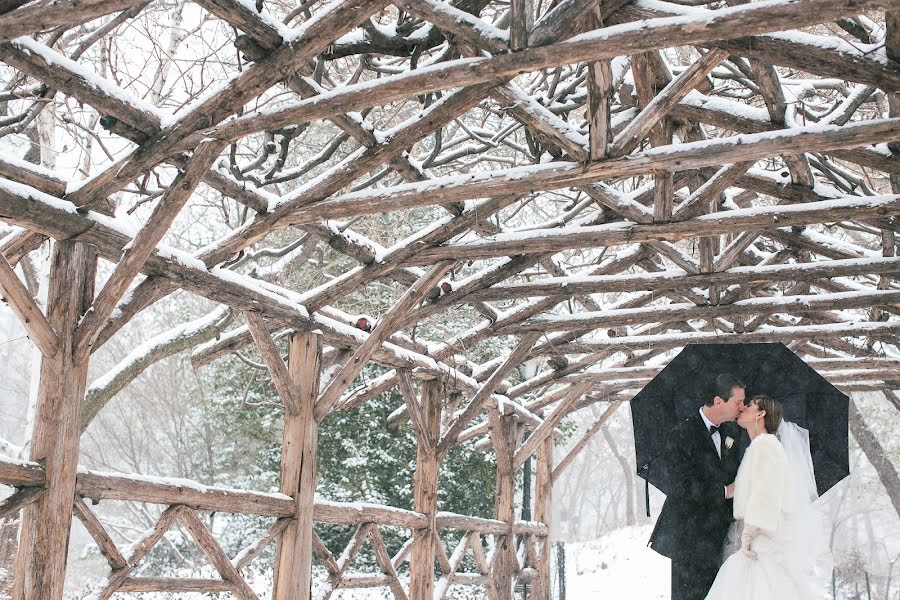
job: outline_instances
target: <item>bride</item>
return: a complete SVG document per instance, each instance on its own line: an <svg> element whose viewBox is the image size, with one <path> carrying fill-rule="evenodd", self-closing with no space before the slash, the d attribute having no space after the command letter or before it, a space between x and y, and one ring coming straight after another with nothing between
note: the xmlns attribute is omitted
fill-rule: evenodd
<svg viewBox="0 0 900 600"><path fill-rule="evenodd" d="M818 600L824 597L824 571L830 572L830 558L823 515L811 504L817 497L807 431L790 422L782 422L783 410L780 403L765 395L757 395L745 401L746 408L738 418L738 424L748 432L751 443L744 456L735 481L734 512L737 527L744 526L740 536L740 550L729 557L722 566L706 600Z"/></svg>

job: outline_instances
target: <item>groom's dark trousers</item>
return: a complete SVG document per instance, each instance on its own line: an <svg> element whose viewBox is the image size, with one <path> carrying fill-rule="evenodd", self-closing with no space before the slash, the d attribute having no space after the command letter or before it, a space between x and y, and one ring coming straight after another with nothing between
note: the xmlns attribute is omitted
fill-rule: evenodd
<svg viewBox="0 0 900 600"><path fill-rule="evenodd" d="M651 548L672 560L672 600L704 600L720 567L722 547L732 518L732 502L725 499L725 487L734 481L742 452L739 430L734 423L726 423L719 429L722 441L721 459L705 425L698 412L678 425L667 437L665 458L670 490L665 490L667 498L650 540Z"/></svg>

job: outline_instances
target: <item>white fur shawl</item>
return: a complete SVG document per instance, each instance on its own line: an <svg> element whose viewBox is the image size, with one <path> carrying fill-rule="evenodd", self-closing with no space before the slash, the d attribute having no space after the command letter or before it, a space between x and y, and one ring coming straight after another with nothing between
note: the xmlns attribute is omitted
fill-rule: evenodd
<svg viewBox="0 0 900 600"><path fill-rule="evenodd" d="M743 457L735 482L734 515L735 519L743 519L746 525L754 526L772 532L778 529L781 523L783 507L788 484L788 471L785 451L778 439L772 434L761 434L754 439Z"/></svg>

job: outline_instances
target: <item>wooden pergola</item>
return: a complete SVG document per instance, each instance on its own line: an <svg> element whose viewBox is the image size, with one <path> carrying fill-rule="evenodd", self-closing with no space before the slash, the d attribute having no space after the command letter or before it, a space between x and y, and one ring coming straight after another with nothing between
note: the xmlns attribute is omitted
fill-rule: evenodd
<svg viewBox="0 0 900 600"><path fill-rule="evenodd" d="M129 143L126 151L80 182L31 163L0 155L0 220L10 226L0 244L0 289L42 356L33 430L26 462L0 458L0 483L17 488L0 506L0 518L22 511L14 590L15 600L61 600L72 514L85 525L110 565L110 574L96 587L96 599L127 591L230 591L243 600L258 598L240 571L275 542L275 598L310 598L313 560L328 570L328 580L312 592L325 599L341 588L387 586L397 599L443 598L451 584L482 586L490 599L511 599L516 582L529 582L537 598L550 599L550 517L553 483L610 416L659 370L658 356L692 342L784 342L842 390L879 392L900 410L900 291L897 249L900 203L900 0L345 0L297 1L193 0L203 11L232 28L243 68L177 113L162 110L54 48L63 34L74 31L93 44L154 5L144 0L0 0L0 60L15 73L4 100L24 106L21 113L0 115L0 132L26 125L57 95L91 108L107 134ZM112 396L155 361L187 350L198 367L254 344L285 407L280 494L221 489L190 482L79 470L79 437ZM318 424L332 412L355 407L397 386L404 400L389 423L408 422L418 439L413 510L315 499ZM135 316L180 289L227 307L181 329L95 387L86 380L91 356ZM437 475L450 448L472 442L497 455L495 519L439 512ZM300 241L276 257L319 245L357 264L317 287L298 291L246 266L290 229ZM241 225L193 255L161 242L200 185L246 212ZM137 577L133 570L176 521L188 531L222 577L214 580ZM166 505L158 523L123 554L87 503L112 499ZM228 556L199 516L206 510L277 518L266 534L236 556ZM386 247L353 230L353 223L387 213L433 216L420 230ZM322 169L294 170L291 190L277 188L307 127L327 121L335 137L322 147ZM554 431L566 416L598 401L608 408L566 456L553 460ZM373 325L336 307L384 283L406 291ZM873 462L900 513L898 473L853 410L850 428ZM463 305L484 318L445 340L427 340L410 332ZM27 258L49 238L53 242L47 303L40 307L27 283ZM537 458L533 522L515 519L515 474L532 454ZM328 549L313 531L315 522L357 526L346 549ZM137 231L115 215L125 193L153 208ZM356 553L368 542L381 569L374 574L347 573ZM382 525L408 528L410 540L392 557L378 532ZM515 226L511 214L547 202L542 225ZM511 341L509 351L484 360L474 349L492 337ZM370 360L389 371L354 387ZM348 80L328 76L330 63L357 68ZM461 542L448 552L439 533L462 531ZM516 374L525 360L541 366L526 380ZM247 165L234 160L234 148L254 148ZM674 65L670 49L690 53L688 64ZM108 277L97 279L99 259L114 264ZM276 335L288 331L286 362ZM275 89L281 103L257 102ZM459 572L468 555L478 571ZM408 562L408 587L396 574ZM241 323L225 329L229 310Z"/></svg>

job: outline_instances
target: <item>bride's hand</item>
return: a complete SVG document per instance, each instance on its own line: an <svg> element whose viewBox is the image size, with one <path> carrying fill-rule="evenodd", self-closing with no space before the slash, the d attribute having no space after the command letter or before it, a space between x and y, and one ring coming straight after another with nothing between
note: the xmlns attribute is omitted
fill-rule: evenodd
<svg viewBox="0 0 900 600"><path fill-rule="evenodd" d="M760 532L760 528L745 525L741 537L741 543L742 541L741 550L744 555L753 560L757 560L758 556L756 552L752 547L754 541Z"/></svg>

